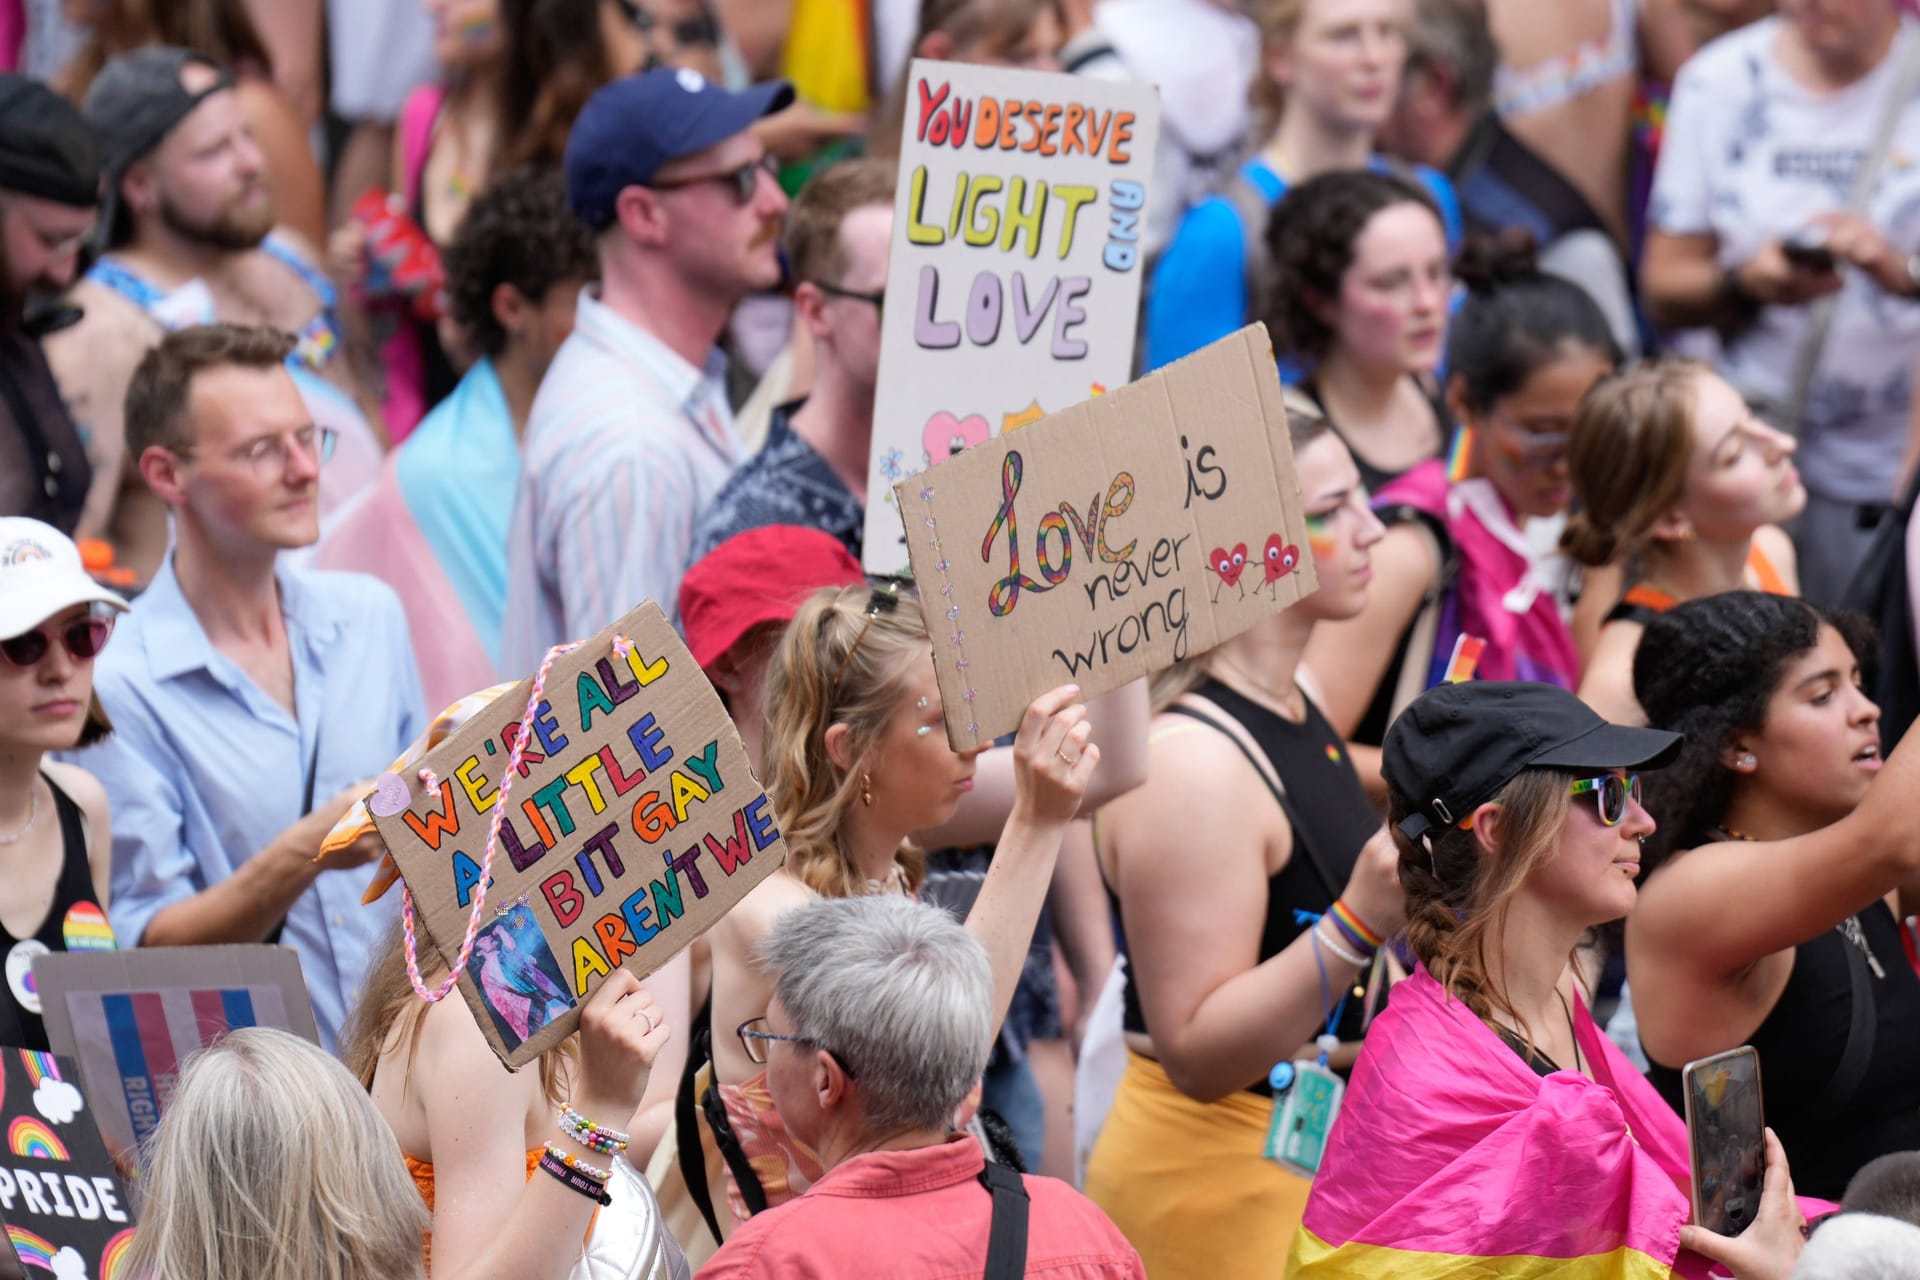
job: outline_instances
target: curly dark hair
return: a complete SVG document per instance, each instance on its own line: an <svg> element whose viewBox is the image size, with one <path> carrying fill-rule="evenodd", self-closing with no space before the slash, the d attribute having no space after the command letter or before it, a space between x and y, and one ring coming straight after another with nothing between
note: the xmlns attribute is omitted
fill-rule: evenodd
<svg viewBox="0 0 1920 1280"><path fill-rule="evenodd" d="M1539 271L1533 236L1523 229L1511 228L1496 235L1469 235L1454 267L1456 277L1470 293L1449 324L1447 369L1461 385L1468 408L1483 413L1499 400L1520 390L1534 374L1573 348L1591 351L1617 369L1622 357L1603 313L1582 288L1568 281Z"/></svg>
<svg viewBox="0 0 1920 1280"><path fill-rule="evenodd" d="M1659 828L1646 842L1641 861L1644 878L1675 852L1700 846L1726 814L1737 776L1722 761L1722 753L1738 734L1763 731L1769 703L1791 662L1817 645L1822 626L1832 626L1845 640L1864 670L1878 657L1878 639L1869 621L1857 614L1824 610L1798 599L1750 591L1736 591L1686 602L1652 619L1645 627L1633 664L1634 693L1654 727L1681 733L1686 740L1673 764L1647 779L1647 806Z"/></svg>
<svg viewBox="0 0 1920 1280"><path fill-rule="evenodd" d="M496 357L505 347L508 334L493 312L492 295L500 284L510 284L529 300L538 303L557 282L599 279L599 261L593 236L568 206L565 176L556 168L520 169L501 175L475 197L443 259L451 317L470 334L481 353Z"/></svg>
<svg viewBox="0 0 1920 1280"><path fill-rule="evenodd" d="M1264 317L1278 350L1319 360L1331 345L1334 330L1317 312L1338 299L1343 277L1353 261L1355 242L1371 218L1383 210L1406 202L1420 205L1441 221L1441 215L1431 196L1418 184L1394 173L1354 170L1321 174L1291 189L1272 212L1265 231L1273 268L1263 299L1253 312Z"/></svg>

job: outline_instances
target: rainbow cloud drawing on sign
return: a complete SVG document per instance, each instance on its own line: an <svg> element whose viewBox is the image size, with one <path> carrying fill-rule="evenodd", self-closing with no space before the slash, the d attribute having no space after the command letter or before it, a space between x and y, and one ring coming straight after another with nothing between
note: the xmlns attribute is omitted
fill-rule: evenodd
<svg viewBox="0 0 1920 1280"><path fill-rule="evenodd" d="M8 1147L12 1155L64 1161L70 1158L69 1151L58 1135L48 1125L33 1117L20 1115L11 1121L8 1131Z"/></svg>
<svg viewBox="0 0 1920 1280"><path fill-rule="evenodd" d="M56 1247L49 1241L19 1226L9 1225L7 1229L9 1239L22 1265L52 1273L59 1280L86 1280L87 1270L85 1259L72 1247Z"/></svg>

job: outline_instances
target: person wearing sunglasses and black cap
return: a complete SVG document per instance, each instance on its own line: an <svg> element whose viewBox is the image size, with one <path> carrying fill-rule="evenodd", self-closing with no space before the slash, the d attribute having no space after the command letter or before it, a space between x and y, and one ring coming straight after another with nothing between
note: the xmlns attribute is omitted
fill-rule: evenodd
<svg viewBox="0 0 1920 1280"><path fill-rule="evenodd" d="M112 730L93 688L94 661L113 631L114 614L128 607L124 599L89 578L75 544L57 529L36 519L0 518L0 954L5 960L5 988L0 993L0 1044L45 1051L49 1046L31 971L33 957L53 951L111 948L114 940L105 915L111 854L107 796L100 783L81 768L44 759L48 754L90 744Z"/></svg>
<svg viewBox="0 0 1920 1280"><path fill-rule="evenodd" d="M1349 1275L1391 1256L1399 1274L1437 1274L1468 1259L1562 1259L1570 1268L1636 1274L1673 1266L1690 1212L1685 1125L1592 1022L1571 956L1587 930L1625 915L1634 907L1641 843L1656 826L1640 803L1639 771L1662 768L1680 751L1679 734L1606 723L1569 692L1545 684L1472 682L1438 686L1411 703L1385 734L1383 764L1408 916L1408 943L1420 964L1372 1027L1317 1173L1289 1276ZM1500 1264L1474 1263L1475 1273L1494 1274Z"/></svg>

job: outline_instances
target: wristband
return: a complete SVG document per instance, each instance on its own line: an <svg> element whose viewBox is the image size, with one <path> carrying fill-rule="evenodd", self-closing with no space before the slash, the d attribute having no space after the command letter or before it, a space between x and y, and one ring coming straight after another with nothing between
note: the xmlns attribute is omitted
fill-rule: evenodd
<svg viewBox="0 0 1920 1280"><path fill-rule="evenodd" d="M545 1158L550 1158L560 1161L568 1168L583 1174L596 1181L604 1184L611 1177L610 1172L590 1164L549 1142L544 1145Z"/></svg>
<svg viewBox="0 0 1920 1280"><path fill-rule="evenodd" d="M539 1162L539 1167L564 1185L603 1207L611 1206L613 1198L606 1188L603 1180L597 1180L589 1176L578 1167L571 1166L556 1156L553 1148L549 1146Z"/></svg>
<svg viewBox="0 0 1920 1280"><path fill-rule="evenodd" d="M1338 924L1363 950L1376 951L1384 944L1385 938L1366 924L1360 915L1342 899L1337 899L1328 910Z"/></svg>
<svg viewBox="0 0 1920 1280"><path fill-rule="evenodd" d="M1316 945L1323 945L1338 958L1357 967L1362 967L1368 962L1366 957L1356 954L1324 930L1319 929L1317 923L1313 929Z"/></svg>

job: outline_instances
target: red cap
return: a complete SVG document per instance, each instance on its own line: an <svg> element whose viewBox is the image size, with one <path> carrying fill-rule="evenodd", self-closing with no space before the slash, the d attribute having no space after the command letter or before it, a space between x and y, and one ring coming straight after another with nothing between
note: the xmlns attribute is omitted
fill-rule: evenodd
<svg viewBox="0 0 1920 1280"><path fill-rule="evenodd" d="M807 596L823 587L856 584L866 581L861 566L839 540L819 529L772 524L752 529L726 540L689 568L681 582L678 599L681 624L691 654L706 671L754 628L764 623L790 623Z"/></svg>

